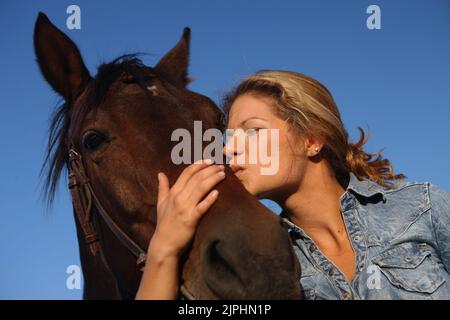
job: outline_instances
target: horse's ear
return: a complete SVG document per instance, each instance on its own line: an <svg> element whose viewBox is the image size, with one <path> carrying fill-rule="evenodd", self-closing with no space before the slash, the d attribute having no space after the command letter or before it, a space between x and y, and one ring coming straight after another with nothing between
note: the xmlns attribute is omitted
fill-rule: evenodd
<svg viewBox="0 0 450 320"><path fill-rule="evenodd" d="M52 24L46 15L40 12L35 23L34 36L34 46L38 64L43 75L52 88L68 101L73 101L82 91L91 78L78 49L72 40Z"/></svg>
<svg viewBox="0 0 450 320"><path fill-rule="evenodd" d="M155 67L155 71L164 78L176 86L181 88L186 86L189 82L188 73L189 55L190 33L190 29L188 27L184 28L182 37L179 41L174 48L164 55Z"/></svg>

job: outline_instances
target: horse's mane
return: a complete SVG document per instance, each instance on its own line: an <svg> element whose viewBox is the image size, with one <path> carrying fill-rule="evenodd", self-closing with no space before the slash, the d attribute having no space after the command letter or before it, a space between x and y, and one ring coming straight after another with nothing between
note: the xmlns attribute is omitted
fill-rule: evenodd
<svg viewBox="0 0 450 320"><path fill-rule="evenodd" d="M136 83L144 89L145 88L146 74L145 69L148 69L137 56L137 54L127 54L119 57L108 63L104 63L99 66L97 74L88 84L85 90L85 102L77 112L77 116L72 119L71 105L74 101L67 101L58 106L50 118L50 124L45 158L40 172L40 176L43 180L43 197L49 207L53 203L56 191L62 172L67 168L69 152L68 131L73 121L81 123L87 113L100 105L105 99L112 84L124 74L131 76L122 81Z"/></svg>

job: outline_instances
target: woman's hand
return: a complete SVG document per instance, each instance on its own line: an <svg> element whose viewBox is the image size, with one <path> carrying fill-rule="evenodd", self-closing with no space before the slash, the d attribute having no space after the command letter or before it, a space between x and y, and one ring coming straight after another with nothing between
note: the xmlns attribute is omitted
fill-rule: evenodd
<svg viewBox="0 0 450 320"><path fill-rule="evenodd" d="M179 255L192 239L200 219L216 200L218 194L217 190L210 191L213 186L225 178L224 165L212 165L212 161L202 161L193 164L184 169L174 185L170 189L168 179L164 173L158 173L159 183L157 209L157 226L149 245L147 259L137 294L135 299L176 299L178 290L178 271Z"/></svg>
<svg viewBox="0 0 450 320"><path fill-rule="evenodd" d="M192 239L199 221L216 200L218 195L218 190L211 190L216 184L225 178L224 165L217 165L213 164L212 160L206 160L197 162L185 168L173 186L169 189L169 182L167 176L161 172L158 175L159 182L157 208L157 225L149 247L149 253L154 254L158 254L159 258L169 258L178 257L183 250Z"/></svg>

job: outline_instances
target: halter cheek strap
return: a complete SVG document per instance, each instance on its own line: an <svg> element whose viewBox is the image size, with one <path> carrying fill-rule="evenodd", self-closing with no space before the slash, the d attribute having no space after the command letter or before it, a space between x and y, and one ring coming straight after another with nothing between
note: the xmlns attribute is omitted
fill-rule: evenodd
<svg viewBox="0 0 450 320"><path fill-rule="evenodd" d="M89 247L91 252L95 257L101 250L99 243L99 239L94 227L92 220L92 215L94 205L100 216L115 236L135 257L137 261L137 266L141 269L145 264L146 256L146 252L121 229L113 220L101 204L94 191L88 178L83 164L81 155L72 148L69 150L69 187L72 197L73 205L79 222L84 232L86 243Z"/></svg>
<svg viewBox="0 0 450 320"><path fill-rule="evenodd" d="M77 152L70 148L69 157L69 179L68 186L71 193L72 201L78 221L84 233L86 244L87 244L92 255L95 256L100 252L100 248L98 236L93 226L91 213L92 211L92 195L89 191L87 186L89 181L85 174L83 165L81 163L81 157Z"/></svg>

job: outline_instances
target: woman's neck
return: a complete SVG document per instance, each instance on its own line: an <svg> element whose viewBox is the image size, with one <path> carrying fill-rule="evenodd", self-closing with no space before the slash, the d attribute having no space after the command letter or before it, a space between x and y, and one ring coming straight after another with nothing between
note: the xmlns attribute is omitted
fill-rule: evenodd
<svg viewBox="0 0 450 320"><path fill-rule="evenodd" d="M340 199L345 191L335 177L332 171L324 160L317 163L310 163L300 184L297 190L285 199L284 203L281 204L285 212L295 224L302 228L318 245L322 249L328 249L334 252L338 252L348 243L348 239L342 215L340 211Z"/></svg>

